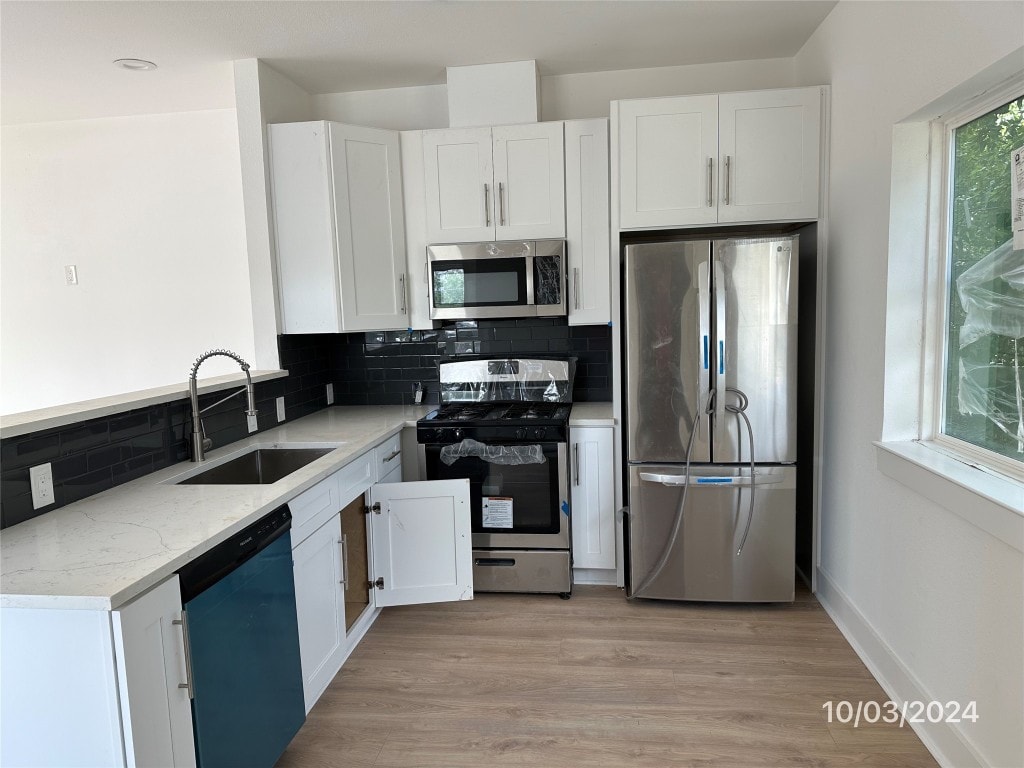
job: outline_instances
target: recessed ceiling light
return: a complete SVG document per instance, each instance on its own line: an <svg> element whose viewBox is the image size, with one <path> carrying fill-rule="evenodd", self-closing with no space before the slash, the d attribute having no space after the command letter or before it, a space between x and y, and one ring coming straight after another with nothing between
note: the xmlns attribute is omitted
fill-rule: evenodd
<svg viewBox="0 0 1024 768"><path fill-rule="evenodd" d="M156 69L157 65L150 61L133 58L122 58L114 61L114 65L127 70L136 71L144 71Z"/></svg>

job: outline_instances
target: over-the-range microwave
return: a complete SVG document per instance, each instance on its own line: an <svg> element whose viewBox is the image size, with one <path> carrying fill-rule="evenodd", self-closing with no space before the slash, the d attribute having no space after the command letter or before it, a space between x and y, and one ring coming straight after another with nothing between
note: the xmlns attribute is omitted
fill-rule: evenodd
<svg viewBox="0 0 1024 768"><path fill-rule="evenodd" d="M566 315L566 245L564 240L536 240L530 241L488 242L428 246L430 318L443 320L452 319L557 316Z"/></svg>

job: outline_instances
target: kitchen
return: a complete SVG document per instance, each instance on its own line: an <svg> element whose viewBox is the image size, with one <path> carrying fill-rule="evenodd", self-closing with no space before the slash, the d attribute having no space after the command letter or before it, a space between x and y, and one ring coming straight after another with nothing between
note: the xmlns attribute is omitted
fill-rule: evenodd
<svg viewBox="0 0 1024 768"><path fill-rule="evenodd" d="M568 351L579 360L572 408L619 401L618 268L605 268L610 327L588 319L505 318L358 327L280 334L270 156L264 152L264 125L322 120L410 134L447 128L458 108L483 108L485 97L453 104L444 66L537 59L540 123L607 120L614 101L830 86L823 196L818 221L819 260L828 265L822 333L828 350L819 405L820 541L810 574L817 596L892 700L978 701L978 722L919 724L917 732L940 764L1019 765L1020 741L1011 724L1020 721L1020 524L1011 495L964 500L962 487L929 475L894 480L885 468L895 460L873 442L910 439L914 408L897 408L899 390L916 391L910 381L890 374L890 356L922 342L885 319L914 312L910 295L921 279L910 255L893 258L920 226L896 207L914 194L895 183L894 165L918 121L927 120L1020 70L1019 4L839 4L777 20L775 50L690 61L615 59L610 42L604 66L555 69L556 53L532 53L525 34L513 50L467 60L442 57L430 79L358 80L340 86L312 65L302 88L287 77L291 52L221 55L206 69L174 60L199 42L167 33L153 72L99 72L118 56L144 55L143 49L103 52L92 104L37 77L29 50L45 37L18 29L19 4L4 4L4 100L3 385L5 414L166 386L160 414L104 411L105 426L61 433L56 456L44 439L25 454L33 466L54 459L54 491L65 505L30 520L31 505L3 535L5 596L12 535L37 525L42 551L72 534L57 523L69 515L100 516L132 507L131 490L185 473L190 420L183 387L196 354L225 345L253 364L259 428L284 430L278 441L311 444L339 441L325 413L329 383L337 406L393 405L411 409L395 422L367 424L353 437L348 466L370 452L363 477L385 478L392 437L402 434L402 470L418 450L403 430L437 404L440 357L474 353L527 357ZM338 679L386 653L369 645L377 633L464 606L552 619L590 600L585 582L613 585L625 576L618 545L591 553L597 566L576 572L572 600L480 595L470 603L384 610ZM469 7L457 21L436 5L368 12L370 21L393 24L394 43L413 45L419 29L452 29L474 23L562 32L561 49L587 44L588 35L558 25L557 2L532 10L552 17L519 18L515 6ZM71 50L77 24L116 29L133 21L98 3L92 11L45 5L26 18ZM203 419L216 461L247 436L243 400L233 399ZM679 13L696 12L706 36L725 46L727 33L711 34L724 21L707 3L679 4ZM622 411L608 405L583 414L572 427L615 431ZM238 385L236 362L213 358L201 373L226 377L205 407ZM617 604L640 606L651 632L667 620L660 603L627 603L621 591L607 586ZM685 751L619 758L618 764L686 764ZM145 77L192 76L177 102ZM598 480L615 482L618 461L594 443ZM23 497L29 481L4 452L4 483ZM202 14L187 3L154 25L175 29ZM66 564L136 583L114 562ZM230 528L275 499L271 492L243 502L255 506L219 523ZM315 462L290 476L301 490L311 490L321 473ZM596 638L571 636L546 648L570 656ZM4 440L82 422L86 417L12 433L4 416ZM952 505L978 509L997 522L968 524ZM482 740L477 764L499 760L500 742ZM196 498L229 499L224 488L189 486ZM177 518L172 506L139 511L147 521ZM623 191L615 162L608 164L611 201ZM619 253L621 227L613 219L606 256ZM754 761L751 751L722 753L727 765ZM425 292L408 291L409 311L423 313ZM403 237L433 243L406 218ZM821 696L804 704L826 728ZM79 285L66 285L63 266L77 263ZM425 408L415 412L415 381L425 385ZM862 732L831 734L857 749ZM497 183L491 184L489 207L500 220ZM197 531L175 558L199 546L204 531ZM651 35L671 22L654 15L648 22ZM166 428L171 446L146 444ZM424 169L401 168L403 180L424 176ZM287 404L283 426L277 427L278 397ZM355 418L336 417L337 425L360 430ZM382 756L400 765L402 758L386 746ZM598 495L615 522L616 504ZM52 227L52 208L61 212L62 227ZM288 19L262 19L269 31ZM426 155L402 150L402 163ZM23 64L7 60L21 45ZM607 28L626 21L598 16ZM315 12L304 23L325 27ZM404 298L395 281L393 307ZM803 22L800 40L786 37ZM345 697L332 686L324 697Z"/></svg>

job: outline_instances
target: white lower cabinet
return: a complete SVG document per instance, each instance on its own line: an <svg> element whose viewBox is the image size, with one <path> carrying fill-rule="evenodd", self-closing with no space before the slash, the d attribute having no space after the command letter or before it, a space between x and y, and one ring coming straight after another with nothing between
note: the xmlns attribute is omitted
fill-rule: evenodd
<svg viewBox="0 0 1024 768"><path fill-rule="evenodd" d="M330 520L293 548L294 575L303 685L307 713L343 663L346 648L345 599L341 520L340 514L335 514Z"/></svg>
<svg viewBox="0 0 1024 768"><path fill-rule="evenodd" d="M584 569L611 570L610 583L614 583L614 571L616 565L614 513L613 448L613 427L570 427L570 445L572 468L572 483L571 490L573 563L578 581L608 581L592 573L580 573Z"/></svg>
<svg viewBox="0 0 1024 768"><path fill-rule="evenodd" d="M403 483L399 434L385 440L330 477L300 495L291 505L294 520L309 519L322 520L314 532L292 542L301 663L307 712L311 709L372 623L381 607L469 599L473 598L469 480L457 480ZM322 517L323 499L338 499L327 518ZM364 467L373 468L367 477Z"/></svg>
<svg viewBox="0 0 1024 768"><path fill-rule="evenodd" d="M182 629L179 584L176 574L116 611L4 608L0 617L0 677L2 681L0 763L5 766L105 766L194 768L196 762Z"/></svg>

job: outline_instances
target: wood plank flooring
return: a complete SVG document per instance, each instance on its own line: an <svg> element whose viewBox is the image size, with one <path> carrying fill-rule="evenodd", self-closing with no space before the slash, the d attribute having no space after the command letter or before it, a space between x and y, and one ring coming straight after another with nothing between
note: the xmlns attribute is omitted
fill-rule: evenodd
<svg viewBox="0 0 1024 768"><path fill-rule="evenodd" d="M623 592L614 588L577 586L570 602L551 596L478 594L473 601L385 610L312 711L278 765L311 768L474 768L478 766L534 766L538 768L665 768L669 766L897 766L909 768L937 765L910 728L884 724L830 725L821 706L828 701L886 701L886 696L812 595L804 591L788 606L737 606L625 601Z"/></svg>

